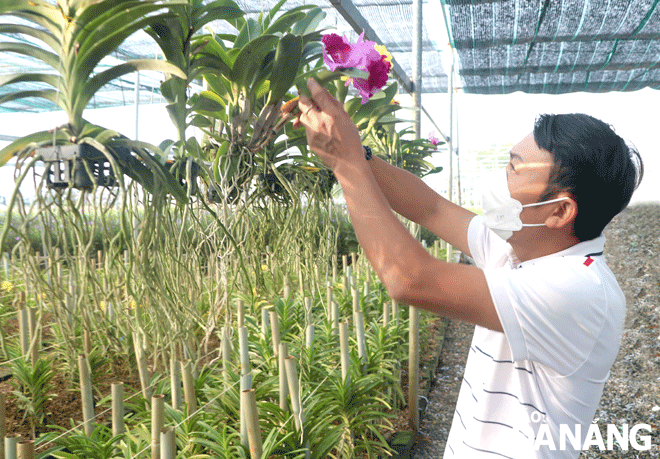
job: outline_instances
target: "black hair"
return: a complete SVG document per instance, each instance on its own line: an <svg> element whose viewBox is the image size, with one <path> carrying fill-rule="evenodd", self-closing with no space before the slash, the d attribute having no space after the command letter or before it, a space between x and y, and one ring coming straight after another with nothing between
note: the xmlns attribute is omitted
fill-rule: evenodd
<svg viewBox="0 0 660 459"><path fill-rule="evenodd" d="M547 187L539 201L548 200L561 191L569 192L578 205L578 214L574 223L574 233L578 240L585 241L599 236L607 224L620 212L627 207L634 191L641 181L644 170L643 163L638 151L616 134L611 126L593 117L583 114L543 114L536 119L533 133L535 141L539 147L551 153L554 158L554 165Z"/></svg>

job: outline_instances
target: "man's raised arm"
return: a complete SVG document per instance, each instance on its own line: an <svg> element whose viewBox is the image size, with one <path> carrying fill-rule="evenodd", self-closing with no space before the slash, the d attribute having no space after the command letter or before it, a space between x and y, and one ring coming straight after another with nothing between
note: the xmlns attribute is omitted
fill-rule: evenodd
<svg viewBox="0 0 660 459"><path fill-rule="evenodd" d="M392 210L410 220L420 224L465 254L470 255L467 239L467 230L470 220L476 215L442 197L419 178L411 173L391 165L385 161L374 156L369 162L373 173Z"/></svg>

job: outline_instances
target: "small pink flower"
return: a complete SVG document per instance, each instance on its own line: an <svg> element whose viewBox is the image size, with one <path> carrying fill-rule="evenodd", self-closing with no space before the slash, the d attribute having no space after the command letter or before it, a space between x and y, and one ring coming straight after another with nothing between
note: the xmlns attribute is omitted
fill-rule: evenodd
<svg viewBox="0 0 660 459"><path fill-rule="evenodd" d="M439 138L435 136L435 132L434 131L429 134L428 141L433 145L437 147L440 143L440 139Z"/></svg>

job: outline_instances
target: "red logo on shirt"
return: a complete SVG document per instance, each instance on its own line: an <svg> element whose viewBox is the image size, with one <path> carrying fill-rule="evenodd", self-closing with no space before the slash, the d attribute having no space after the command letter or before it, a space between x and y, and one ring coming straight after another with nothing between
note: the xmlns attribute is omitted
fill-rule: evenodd
<svg viewBox="0 0 660 459"><path fill-rule="evenodd" d="M589 266L593 263L594 259L593 260L590 256L585 260L584 265L588 267Z"/></svg>

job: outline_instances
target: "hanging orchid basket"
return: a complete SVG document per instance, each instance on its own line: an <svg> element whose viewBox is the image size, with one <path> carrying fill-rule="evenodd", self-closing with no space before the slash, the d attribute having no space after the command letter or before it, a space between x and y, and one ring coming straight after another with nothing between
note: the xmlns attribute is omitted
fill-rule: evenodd
<svg viewBox="0 0 660 459"><path fill-rule="evenodd" d="M48 189L60 189L70 187L81 189L92 189L95 185L103 187L116 187L118 183L111 163L105 154L90 144L74 144L72 145L60 145L38 148L34 153L40 156L45 165ZM118 162L124 164L133 159L128 148L119 148L115 150L114 155Z"/></svg>

